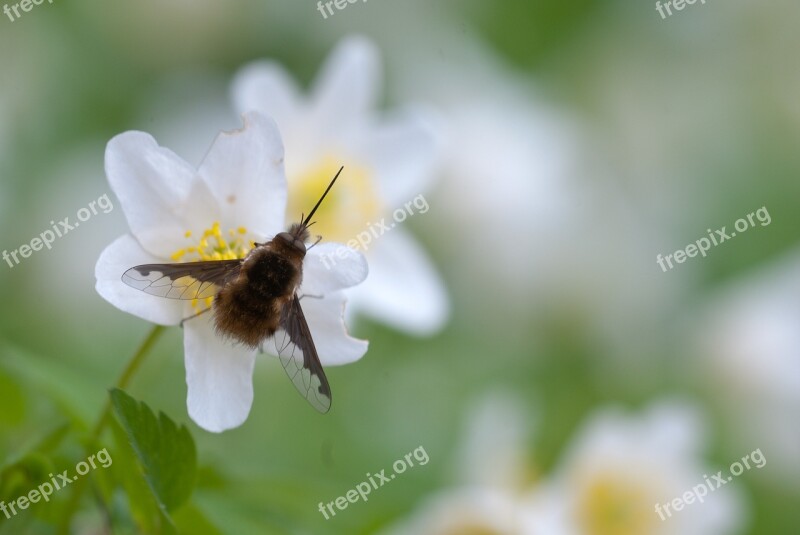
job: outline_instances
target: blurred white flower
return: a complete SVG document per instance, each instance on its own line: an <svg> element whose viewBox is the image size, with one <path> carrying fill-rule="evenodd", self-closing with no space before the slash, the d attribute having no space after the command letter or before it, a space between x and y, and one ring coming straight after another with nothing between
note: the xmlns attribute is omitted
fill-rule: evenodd
<svg viewBox="0 0 800 535"><path fill-rule="evenodd" d="M403 71L396 76L405 95L436 104L445 126L445 147L439 216L450 228L449 235L462 244L448 255L452 268L466 272L464 280L490 275L521 299L528 299L530 288L540 282L543 263L554 256L552 249L562 244L561 238L574 216L571 177L580 147L577 126L569 116L541 98L529 77L508 68L481 43L442 27L453 47L446 59L430 54L428 47L416 47L414 56L407 48ZM494 245L490 253L474 244Z"/></svg>
<svg viewBox="0 0 800 535"><path fill-rule="evenodd" d="M350 37L336 47L322 69L308 97L302 95L282 66L270 61L257 62L244 68L235 79L232 91L236 108L242 112L257 110L275 118L285 141L290 204L287 217L296 218L340 165L345 165L344 175L320 213L330 214L321 218L316 231L325 238L347 242L385 218L388 225L392 223L392 213L425 192L431 185L436 164L438 143L430 122L423 112L409 110L384 117L374 111L381 74L378 52L370 42L360 37ZM370 275L365 283L347 292L354 309L411 333L423 335L438 331L447 319L449 306L444 287L426 254L405 229L396 226L372 240L365 252L370 262Z"/></svg>
<svg viewBox="0 0 800 535"><path fill-rule="evenodd" d="M188 253L219 259L244 258L251 248L251 241L263 242L283 230L287 192L281 139L276 124L257 113L246 114L244 130L220 134L197 170L143 132L126 132L109 141L106 153L106 174L131 231L106 247L96 265L97 292L116 307L159 325L176 325L197 312L197 303L158 297L130 288L120 278L127 269L140 264L184 262ZM184 323L184 336L188 413L198 425L216 433L243 424L250 410L253 398L252 375L257 351L224 339L215 333L212 317L208 314ZM311 248L305 258L302 287L320 298L304 301L303 309L323 366L345 364L362 358L368 343L349 337L342 317L346 300L342 290L362 281L368 272L363 257L355 252L327 270L319 259L337 245L327 244Z"/></svg>
<svg viewBox="0 0 800 535"><path fill-rule="evenodd" d="M711 535L737 532L742 522L742 509L738 494L732 484L707 495L704 503L690 503L663 520L655 510L656 504L667 504L704 481L705 475L715 473L710 467L702 464L700 454L703 437L703 422L691 408L679 404L665 403L651 407L640 416L634 416L612 409L602 409L589 420L577 435L549 484L541 489L536 501L546 519L539 527L539 532L550 535L569 534L662 535Z"/></svg>
<svg viewBox="0 0 800 535"><path fill-rule="evenodd" d="M713 389L715 397L723 401L737 444L751 445L756 441L772 461L764 471L796 487L800 469L800 427L796 424L800 409L800 252L796 251L753 274L724 288L699 315L691 318L690 324L701 353L708 356L701 365L704 390Z"/></svg>
<svg viewBox="0 0 800 535"><path fill-rule="evenodd" d="M504 489L476 486L461 488L444 492L428 497L422 507L409 519L402 524L384 533L383 535L535 535L550 532L536 531L534 522L529 518L533 513L528 507L523 497Z"/></svg>
<svg viewBox="0 0 800 535"><path fill-rule="evenodd" d="M535 78L506 64L486 43L443 24L420 34L437 38L405 47L397 43L391 49L400 56L401 71L394 74L404 96L433 103L440 111L447 129L442 187L430 203L443 207L431 217L437 218L437 230L450 246L445 257L446 269L467 297L464 304L479 301L482 307L464 306L462 314L476 314L483 325L495 319L502 329L517 321L516 331L530 328L531 313L539 315L546 324L564 315L570 323L586 325L602 350L608 346L610 373L629 373L634 365L636 375L646 381L659 372L653 364L652 340L662 335L664 319L671 316L682 294L681 283L686 271L665 277L649 259L655 257L654 243L670 243L669 237L649 223L648 215L616 182L614 164L592 147L592 126L546 93ZM436 55L429 51L444 41L449 44ZM486 314L487 309L502 310L501 314ZM433 16L425 22L436 24Z"/></svg>
<svg viewBox="0 0 800 535"><path fill-rule="evenodd" d="M429 496L411 516L383 533L387 535L460 535L478 534L493 535L536 535L533 525L539 525L544 519L534 522L538 509L534 507L529 489L532 475L527 459L526 450L530 425L530 416L518 400L506 394L493 393L480 400L469 414L467 430L462 440L464 445L457 455L455 465L457 486Z"/></svg>

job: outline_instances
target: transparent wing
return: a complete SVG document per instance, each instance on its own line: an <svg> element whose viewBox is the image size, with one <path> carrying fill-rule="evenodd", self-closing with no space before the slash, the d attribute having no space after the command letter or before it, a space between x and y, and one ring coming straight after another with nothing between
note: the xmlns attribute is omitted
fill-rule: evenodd
<svg viewBox="0 0 800 535"><path fill-rule="evenodd" d="M299 299L296 294L283 308L280 321L281 329L275 333L274 342L277 353L286 372L298 390L309 402L316 409L322 413L327 413L330 409L332 401L331 389L321 364L307 323L301 307Z"/></svg>
<svg viewBox="0 0 800 535"><path fill-rule="evenodd" d="M151 264L136 266L126 271L122 276L122 281L132 287L150 294L167 298L185 300L202 299L215 296L224 285L238 276L241 266L241 260L221 260L217 261L209 261L169 264Z"/></svg>

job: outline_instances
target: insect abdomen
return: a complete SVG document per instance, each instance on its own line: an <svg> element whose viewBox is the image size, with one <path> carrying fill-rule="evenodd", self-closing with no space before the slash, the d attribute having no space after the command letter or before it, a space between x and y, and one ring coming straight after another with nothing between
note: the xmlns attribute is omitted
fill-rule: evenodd
<svg viewBox="0 0 800 535"><path fill-rule="evenodd" d="M239 278L221 291L215 299L214 306L216 328L221 334L229 336L252 348L256 348L276 331L279 325L281 308L286 301L293 297L295 289L300 281L300 270L290 260L266 248L248 261Z"/></svg>

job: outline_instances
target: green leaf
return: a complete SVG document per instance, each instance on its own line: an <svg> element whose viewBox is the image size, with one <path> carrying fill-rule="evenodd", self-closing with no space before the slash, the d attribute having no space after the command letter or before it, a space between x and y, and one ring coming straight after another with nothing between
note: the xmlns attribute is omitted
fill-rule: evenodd
<svg viewBox="0 0 800 535"><path fill-rule="evenodd" d="M178 426L168 417L162 413L157 417L145 403L137 401L121 390L113 389L110 393L114 410L144 471L144 476L163 511L173 511L189 499L195 484L197 468L197 457L195 444L186 426Z"/></svg>
<svg viewBox="0 0 800 535"><path fill-rule="evenodd" d="M164 512L163 508L147 482L141 474L142 470L137 455L130 441L126 432L118 422L114 421L110 426L117 446L114 456L114 463L112 467L116 479L121 485L128 499L129 515L138 528L138 532L156 535L174 532L174 526L171 519ZM120 518L115 525L120 526Z"/></svg>

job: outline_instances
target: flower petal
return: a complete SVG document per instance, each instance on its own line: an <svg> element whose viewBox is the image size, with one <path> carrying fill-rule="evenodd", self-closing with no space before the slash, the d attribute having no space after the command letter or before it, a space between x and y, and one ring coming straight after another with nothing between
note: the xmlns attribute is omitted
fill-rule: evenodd
<svg viewBox="0 0 800 535"><path fill-rule="evenodd" d="M320 296L359 284L367 278L368 272L367 262L362 254L341 244L331 242L317 245L311 248L306 255L303 267L304 274L300 294L303 295Z"/></svg>
<svg viewBox="0 0 800 535"><path fill-rule="evenodd" d="M365 121L376 100L381 72L378 50L367 38L352 36L341 41L332 52L315 81L310 102L310 114L313 118L309 124L313 124L323 138L335 139L347 125L361 124Z"/></svg>
<svg viewBox="0 0 800 535"><path fill-rule="evenodd" d="M121 277L124 272L134 266L149 263L161 262L162 260L145 251L132 235L127 234L112 242L101 254L95 267L96 289L101 296L117 308L153 323L164 325L178 325L185 315L185 306L184 302L154 296L130 287L122 282Z"/></svg>
<svg viewBox="0 0 800 535"><path fill-rule="evenodd" d="M426 114L421 111L413 111L383 120L378 126L368 129L359 149L378 179L382 197L389 206L395 208L410 200L415 196L427 191L434 178L438 160L443 148L442 138L438 133L440 129L432 114Z"/></svg>
<svg viewBox="0 0 800 535"><path fill-rule="evenodd" d="M165 258L184 245L184 233L208 222L198 220L201 214L212 221L218 217L215 203L204 184L196 178L196 174L192 167L168 149L159 146L153 137L145 133L130 131L114 137L107 145L105 156L105 170L112 189L118 198L132 233L146 251L155 256Z"/></svg>
<svg viewBox="0 0 800 535"><path fill-rule="evenodd" d="M220 432L240 426L246 419L252 406L253 396L252 376L257 352L232 344L214 332L212 316L203 315L186 323L184 340L185 354L186 380L188 388L187 405L190 417L201 427L212 432Z"/></svg>
<svg viewBox="0 0 800 535"><path fill-rule="evenodd" d="M322 299L309 297L302 300L303 311L308 323L321 363L325 366L343 365L357 361L365 354L368 348L368 341L354 338L349 335L344 318L345 304L347 300L343 292L335 292Z"/></svg>
<svg viewBox="0 0 800 535"><path fill-rule="evenodd" d="M366 313L400 329L416 335L430 335L442 328L449 315L449 303L445 288L434 268L422 250L413 239L399 228L381 237L369 251L370 275L364 283L348 291L352 309Z"/></svg>
<svg viewBox="0 0 800 535"><path fill-rule="evenodd" d="M292 127L292 119L297 113L299 91L290 75L279 64L269 61L258 61L245 66L236 75L232 85L231 94L235 109L242 114L252 111L258 111L273 119L284 134L286 129Z"/></svg>
<svg viewBox="0 0 800 535"><path fill-rule="evenodd" d="M256 112L244 114L244 128L233 132L224 132L219 135L201 165L199 173L219 203L221 210L221 221L223 228L247 227L251 234L264 238L273 236L282 229L287 198L287 187L283 164L284 152L280 134L274 121Z"/></svg>

